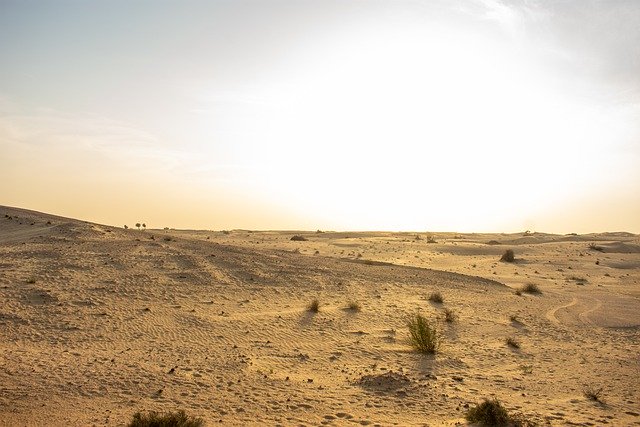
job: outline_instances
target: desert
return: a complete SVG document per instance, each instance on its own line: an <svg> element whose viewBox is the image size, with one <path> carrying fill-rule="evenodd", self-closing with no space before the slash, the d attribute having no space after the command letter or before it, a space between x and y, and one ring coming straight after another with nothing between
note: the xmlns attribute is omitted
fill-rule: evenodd
<svg viewBox="0 0 640 427"><path fill-rule="evenodd" d="M485 399L495 399L527 425L640 426L640 237L630 233L612 233L557 235L525 231L521 233L364 232L137 229L107 226L3 205L0 209L0 424L6 426L127 425L136 411L183 411L212 425L466 425L465 413ZM421 313L437 330L438 346L434 354L421 354L409 344L408 318ZM508 248L516 255L512 263L499 260Z"/></svg>

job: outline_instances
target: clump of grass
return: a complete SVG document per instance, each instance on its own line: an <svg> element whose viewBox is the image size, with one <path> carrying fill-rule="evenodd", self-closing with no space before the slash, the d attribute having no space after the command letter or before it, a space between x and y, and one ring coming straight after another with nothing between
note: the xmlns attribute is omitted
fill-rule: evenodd
<svg viewBox="0 0 640 427"><path fill-rule="evenodd" d="M505 262L514 262L515 260L515 255L513 250L511 249L507 249L503 254L500 259L500 261Z"/></svg>
<svg viewBox="0 0 640 427"><path fill-rule="evenodd" d="M520 365L519 367L521 371L525 374L531 374L533 370L533 365Z"/></svg>
<svg viewBox="0 0 640 427"><path fill-rule="evenodd" d="M313 299L309 305L308 304L307 310L310 312L316 313L319 312L320 306L319 300L317 299Z"/></svg>
<svg viewBox="0 0 640 427"><path fill-rule="evenodd" d="M596 388L592 386L588 385L583 388L583 392L584 396L590 400L595 401L593 402L603 403L602 396L602 394L603 388Z"/></svg>
<svg viewBox="0 0 640 427"><path fill-rule="evenodd" d="M515 338L511 337L510 337L506 339L506 344L510 347L515 349L519 349L520 348L520 344Z"/></svg>
<svg viewBox="0 0 640 427"><path fill-rule="evenodd" d="M435 326L430 325L427 319L424 316L417 314L408 320L407 324L409 331L409 341L416 351L426 354L433 354L437 351L438 343L438 338Z"/></svg>
<svg viewBox="0 0 640 427"><path fill-rule="evenodd" d="M175 412L160 413L153 411L146 413L138 412L133 415L133 419L126 427L200 427L204 426L204 419L189 416L182 410L179 411Z"/></svg>
<svg viewBox="0 0 640 427"><path fill-rule="evenodd" d="M526 293L533 294L541 294L542 292L537 285L532 283L528 283L522 287L521 291Z"/></svg>
<svg viewBox="0 0 640 427"><path fill-rule="evenodd" d="M455 322L457 318L457 316L451 309L447 308L444 310L445 320L446 322L451 323Z"/></svg>
<svg viewBox="0 0 640 427"><path fill-rule="evenodd" d="M347 307L347 309L356 312L360 312L361 310L361 304L355 301L349 301Z"/></svg>
<svg viewBox="0 0 640 427"><path fill-rule="evenodd" d="M476 423L483 426L508 426L511 420L507 411L497 399L490 400L485 399L482 403L468 410L465 416L466 420L472 423Z"/></svg>
<svg viewBox="0 0 640 427"><path fill-rule="evenodd" d="M305 237L300 235L293 235L290 240L295 241L305 241L309 240Z"/></svg>
<svg viewBox="0 0 640 427"><path fill-rule="evenodd" d="M434 292L429 295L429 301L440 304L444 303L443 302L443 298L440 292Z"/></svg>

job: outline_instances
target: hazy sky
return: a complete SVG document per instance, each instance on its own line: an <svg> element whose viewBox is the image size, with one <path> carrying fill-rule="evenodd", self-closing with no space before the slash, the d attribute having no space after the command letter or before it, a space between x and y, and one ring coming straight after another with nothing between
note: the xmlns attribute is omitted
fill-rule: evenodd
<svg viewBox="0 0 640 427"><path fill-rule="evenodd" d="M23 207L115 225L146 222L149 227L287 229L344 229L585 232L626 230L640 233L640 1L358 0L274 1L60 1L0 0L0 204Z"/></svg>

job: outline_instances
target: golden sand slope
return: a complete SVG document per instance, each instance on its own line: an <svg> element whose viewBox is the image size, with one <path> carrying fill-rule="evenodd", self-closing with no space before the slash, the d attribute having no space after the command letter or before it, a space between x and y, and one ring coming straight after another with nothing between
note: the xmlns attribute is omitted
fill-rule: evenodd
<svg viewBox="0 0 640 427"><path fill-rule="evenodd" d="M293 242L286 232L205 232L120 229L0 206L0 425L124 425L137 410L184 410L213 424L242 425L453 425L464 422L464 411L485 397L497 396L511 412L519 412L542 425L640 425L640 243L637 236L622 234L580 236L526 235L438 235L434 244L409 233L305 233L309 241ZM419 311L436 322L443 340L436 356L416 355L406 343L406 317ZM583 395L584 386L602 387L603 404L591 401ZM514 289L530 282L539 285L542 295L515 294ZM517 263L497 262L506 247L515 249ZM454 311L458 321L449 324L443 320L446 307ZM427 301L432 291L442 292L444 304ZM321 310L314 314L305 308L316 297ZM520 349L510 348L504 341L510 336L520 343ZM359 302L362 311L347 310L349 301Z"/></svg>

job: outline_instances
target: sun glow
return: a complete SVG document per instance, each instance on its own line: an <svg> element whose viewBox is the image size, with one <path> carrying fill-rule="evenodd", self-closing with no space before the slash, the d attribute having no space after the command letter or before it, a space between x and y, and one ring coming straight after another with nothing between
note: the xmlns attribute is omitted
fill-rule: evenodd
<svg viewBox="0 0 640 427"><path fill-rule="evenodd" d="M532 60L498 39L447 27L410 27L340 32L331 40L303 52L274 72L289 77L261 87L267 88L250 107L254 110L237 161L253 174L253 190L279 202L297 205L300 211L317 212L319 219L347 228L390 229L459 229L462 223L467 230L502 229L514 216L519 219L509 227L520 227L528 217L557 203L574 184L589 180L588 171L603 159L594 149L619 123L607 123L599 118L598 111L572 102Z"/></svg>

